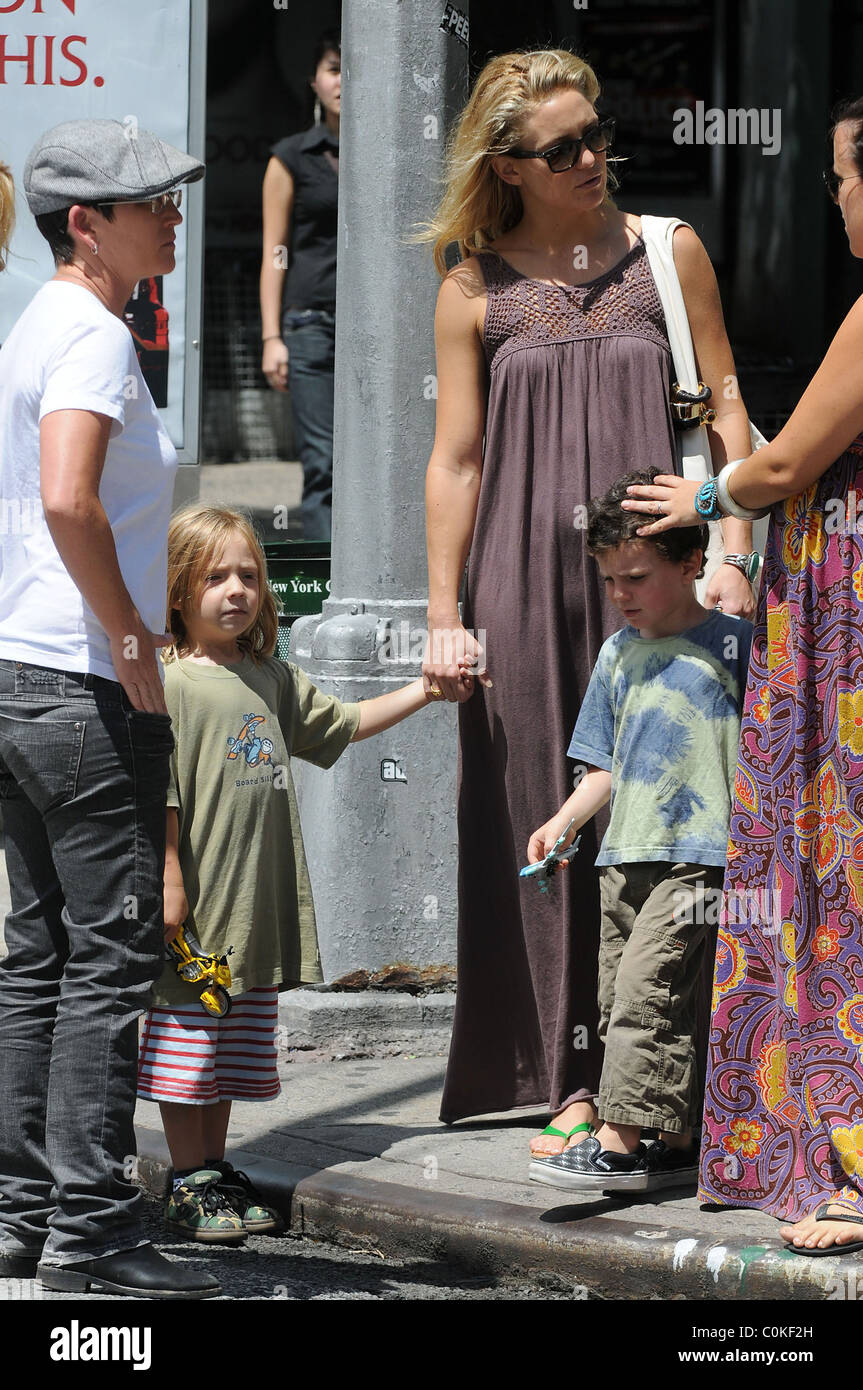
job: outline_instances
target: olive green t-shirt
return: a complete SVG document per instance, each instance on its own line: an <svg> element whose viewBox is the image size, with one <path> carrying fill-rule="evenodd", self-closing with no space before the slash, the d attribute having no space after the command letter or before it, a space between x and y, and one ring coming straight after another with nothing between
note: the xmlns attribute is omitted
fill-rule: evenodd
<svg viewBox="0 0 863 1390"><path fill-rule="evenodd" d="M184 659L167 665L165 695L176 739L167 805L178 808L180 861L189 909L187 920L205 952L221 954L230 946L231 994L238 995L255 986L319 981L321 977L313 903L289 761L292 755L329 769L350 742L359 722L359 705L343 703L317 689L299 668L269 656L257 664L248 657L235 666L210 666ZM155 1005L196 1002L201 990L181 980L169 962L152 992Z"/></svg>

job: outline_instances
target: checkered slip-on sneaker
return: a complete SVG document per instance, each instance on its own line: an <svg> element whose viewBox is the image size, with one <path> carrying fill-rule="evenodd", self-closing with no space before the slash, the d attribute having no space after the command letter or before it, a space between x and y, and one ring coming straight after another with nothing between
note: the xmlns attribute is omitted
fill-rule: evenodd
<svg viewBox="0 0 863 1390"><path fill-rule="evenodd" d="M553 1156L533 1160L530 1165L529 1176L531 1181L578 1192L616 1192L645 1191L648 1185L648 1172L645 1165L646 1149L642 1143L632 1155L623 1155L603 1150L595 1137L589 1137L578 1145Z"/></svg>

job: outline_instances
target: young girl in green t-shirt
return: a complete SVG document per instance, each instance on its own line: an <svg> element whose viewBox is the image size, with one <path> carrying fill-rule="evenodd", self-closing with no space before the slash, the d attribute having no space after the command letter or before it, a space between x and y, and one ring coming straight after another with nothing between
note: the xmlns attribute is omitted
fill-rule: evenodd
<svg viewBox="0 0 863 1390"><path fill-rule="evenodd" d="M166 1206L166 1225L196 1241L236 1243L249 1233L278 1230L282 1219L244 1176L223 1159L232 1100L268 1100L279 1094L275 1040L278 988L321 978L310 888L289 764L292 755L329 768L351 742L378 734L442 695L421 679L365 702L347 704L318 690L298 668L275 658L277 612L260 543L245 516L224 507L192 506L174 516L168 542L168 622L175 641L166 652L166 700L176 737L168 799L164 894L165 939L170 943L185 924L208 956L230 953L232 1008L223 1018L209 1015L200 1002L201 987L186 983L169 961L154 989L154 1005L145 1017L140 1049L138 1095L159 1104L174 1171ZM472 678L465 677L464 694L471 694Z"/></svg>

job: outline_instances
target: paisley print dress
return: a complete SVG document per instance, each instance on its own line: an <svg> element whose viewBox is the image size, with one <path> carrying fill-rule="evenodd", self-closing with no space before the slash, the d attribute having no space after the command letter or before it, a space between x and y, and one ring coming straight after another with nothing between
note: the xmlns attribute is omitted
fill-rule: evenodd
<svg viewBox="0 0 863 1390"><path fill-rule="evenodd" d="M811 487L773 508L745 703L714 981L699 1195L704 1202L757 1208L796 1221L835 1193L863 1205L863 535L863 435Z"/></svg>

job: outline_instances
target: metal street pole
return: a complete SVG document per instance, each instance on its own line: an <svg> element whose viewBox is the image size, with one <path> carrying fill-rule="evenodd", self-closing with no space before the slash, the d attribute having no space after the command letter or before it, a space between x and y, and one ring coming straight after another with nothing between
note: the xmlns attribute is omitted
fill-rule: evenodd
<svg viewBox="0 0 863 1390"><path fill-rule="evenodd" d="M439 201L446 133L467 95L466 14L427 0L348 0L342 26L343 97L341 118L334 443L334 493L331 592L320 615L297 620L292 631L292 658L323 688L348 701L372 697L419 675L425 633L427 592L424 531L424 474L433 441L436 388L432 318L439 281L427 246L408 245L406 238ZM432 706L382 736L353 746L328 773L299 764L295 769L326 979L403 960L419 966L454 961L456 914L456 712L454 706Z"/></svg>

